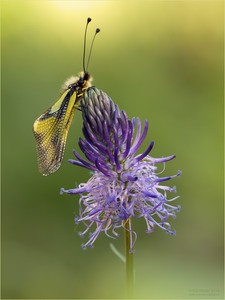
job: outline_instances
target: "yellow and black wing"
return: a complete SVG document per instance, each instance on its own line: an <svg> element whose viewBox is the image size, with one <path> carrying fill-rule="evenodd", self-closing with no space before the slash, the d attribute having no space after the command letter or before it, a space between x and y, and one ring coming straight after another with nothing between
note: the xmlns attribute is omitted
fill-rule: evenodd
<svg viewBox="0 0 225 300"><path fill-rule="evenodd" d="M77 100L77 93L76 89L68 89L64 91L59 100L52 106L34 122L33 129L34 134L36 141L37 156L38 160L39 171L44 175L48 175L56 171L60 166L62 162L64 154L67 137L69 128L71 124L74 114L76 108L78 108L79 104Z"/></svg>

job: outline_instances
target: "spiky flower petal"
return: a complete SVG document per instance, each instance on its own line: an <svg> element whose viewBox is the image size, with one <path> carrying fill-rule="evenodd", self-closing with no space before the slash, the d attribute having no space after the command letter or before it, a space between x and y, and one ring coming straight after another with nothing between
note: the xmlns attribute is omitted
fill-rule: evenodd
<svg viewBox="0 0 225 300"><path fill-rule="evenodd" d="M92 171L92 176L87 183L81 183L78 188L66 190L62 189L61 191L70 194L80 194L80 209L79 216L75 218L76 223L83 222L86 228L81 234L82 237L88 231L90 235L88 241L82 245L85 248L93 245L98 235L102 232L111 237L117 238L119 235L117 231L120 227L124 227L125 222L131 217L138 218L144 218L147 228L146 232L151 233L157 225L171 235L175 234L167 220L171 215L174 219L181 206L175 206L171 204L179 196L168 199L167 192L176 192L175 186L172 188L168 186L162 185L162 183L180 175L180 171L175 175L163 177L159 177L160 173L157 173L157 169L156 164L160 163L164 164L176 157L173 155L161 158L154 158L148 155L154 146L153 140L142 154L136 154L147 134L148 128L148 123L146 120L143 128L139 118L134 118L130 120L125 112L120 110L118 106L114 104L108 95L102 91L93 87L86 90L81 101L83 120L83 129L84 139L79 139L79 146L87 159L82 158L76 151L73 152L76 159L69 160L72 164L86 168ZM132 251L137 235L135 231L131 228L130 233L130 251Z"/></svg>

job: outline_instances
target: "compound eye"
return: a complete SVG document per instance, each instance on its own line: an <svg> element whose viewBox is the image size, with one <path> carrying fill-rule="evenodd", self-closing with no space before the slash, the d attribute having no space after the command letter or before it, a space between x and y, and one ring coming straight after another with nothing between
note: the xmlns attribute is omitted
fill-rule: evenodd
<svg viewBox="0 0 225 300"><path fill-rule="evenodd" d="M84 81L88 81L90 78L90 77L89 73L85 73L83 79Z"/></svg>

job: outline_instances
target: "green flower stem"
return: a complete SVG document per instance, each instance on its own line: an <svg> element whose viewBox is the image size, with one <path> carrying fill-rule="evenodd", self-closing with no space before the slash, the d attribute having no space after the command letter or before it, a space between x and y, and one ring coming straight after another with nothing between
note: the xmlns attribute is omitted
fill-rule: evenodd
<svg viewBox="0 0 225 300"><path fill-rule="evenodd" d="M127 294L128 298L133 298L134 282L134 276L133 257L133 252L129 252L130 248L130 240L131 222L131 218L130 218L125 222L124 226L125 244L125 248L126 266L126 278L127 290Z"/></svg>

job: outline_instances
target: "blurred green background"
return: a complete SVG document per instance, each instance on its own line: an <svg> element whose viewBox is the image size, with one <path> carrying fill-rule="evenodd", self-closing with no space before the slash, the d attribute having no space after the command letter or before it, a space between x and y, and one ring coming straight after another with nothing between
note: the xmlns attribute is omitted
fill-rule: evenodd
<svg viewBox="0 0 225 300"><path fill-rule="evenodd" d="M2 1L2 198L2 298L21 298L25 299L38 298L124 298L125 272L124 264L110 251L109 243L113 242L119 250L123 251L123 235L118 241L111 240L103 235L96 241L94 249L82 250L80 246L83 241L77 234L83 228L74 226L74 216L78 211L78 197L59 194L60 187L73 188L90 177L87 171L69 164L67 160L73 157L72 149L78 149L77 141L82 134L81 114L77 111L70 130L63 164L59 171L45 178L38 173L34 138L32 132L32 124L38 116L57 100L62 83L71 75L77 75L82 68L83 36L86 18L92 17L88 35L89 42L96 27L101 27L101 32L97 37L89 69L94 78L94 84L108 94L130 117L139 116L143 121L148 118L150 126L148 136L142 149L153 139L156 143L151 156L158 157L176 154L177 158L167 164L166 174L173 174L180 170L184 171L182 176L169 182L171 186L176 185L181 198L176 201L183 209L171 223L177 231L177 237L172 237L157 229L151 236L145 235L145 224L139 219L134 225L139 237L135 246L136 292L137 298L158 299L223 299L223 293L223 49L223 1L11 1Z"/></svg>

